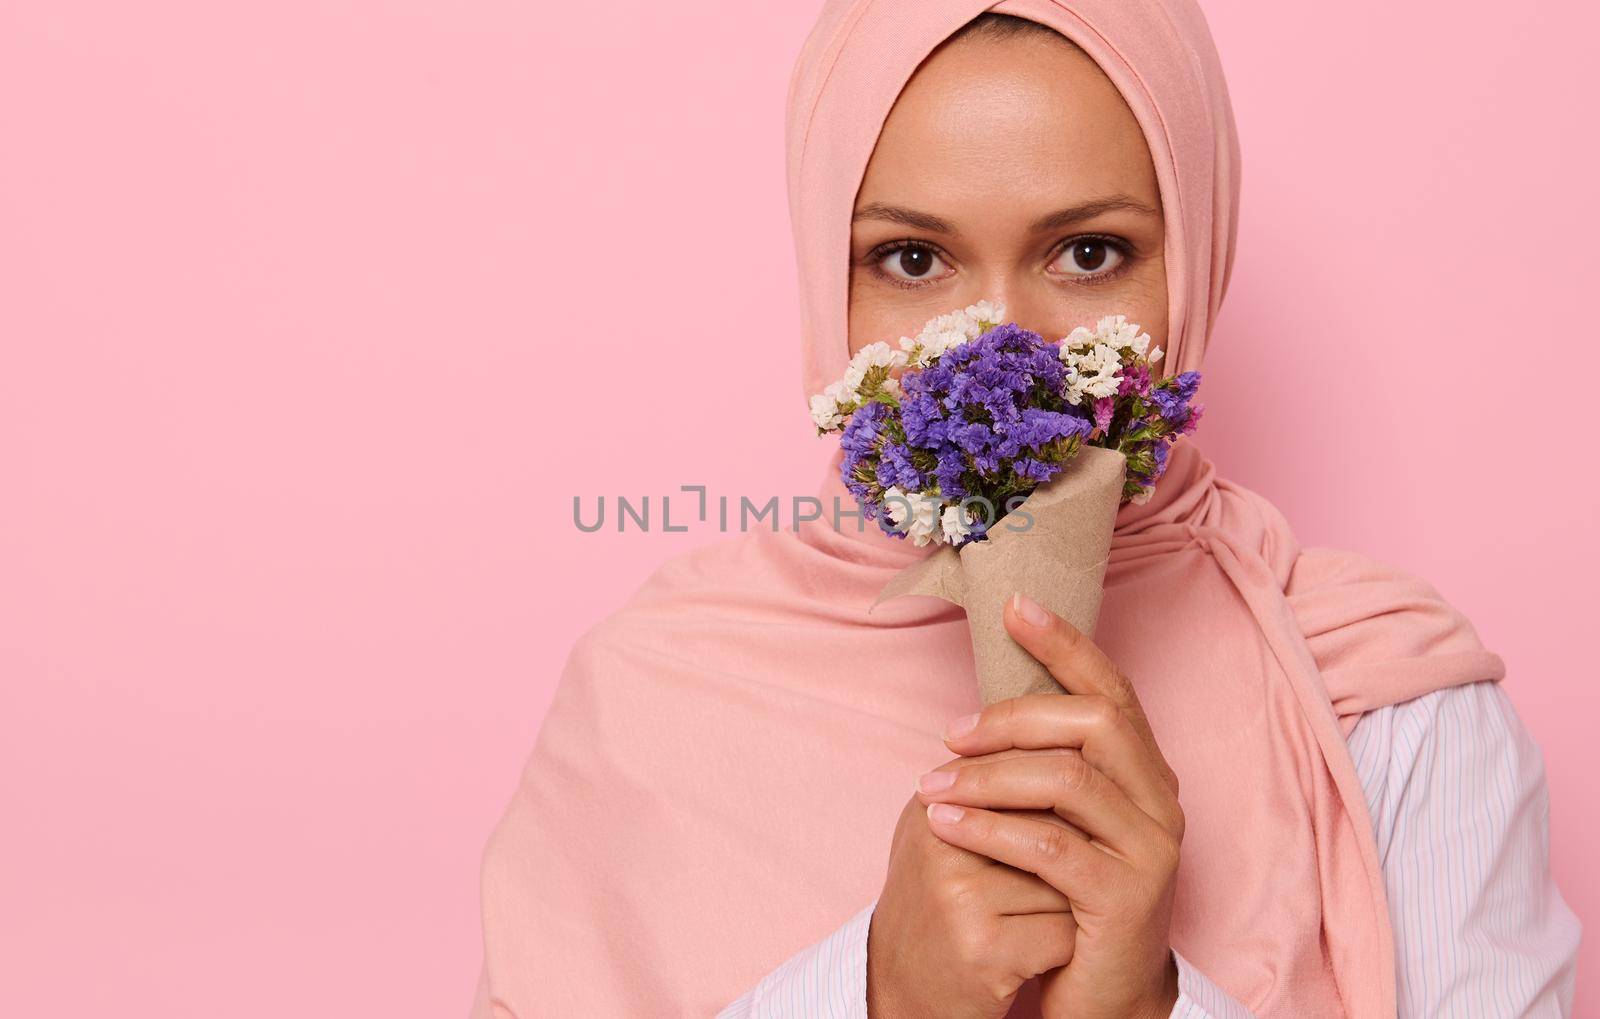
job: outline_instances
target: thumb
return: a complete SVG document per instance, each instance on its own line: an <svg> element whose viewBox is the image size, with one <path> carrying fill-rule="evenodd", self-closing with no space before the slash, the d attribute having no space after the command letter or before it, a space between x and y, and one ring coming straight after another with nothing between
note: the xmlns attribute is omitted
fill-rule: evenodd
<svg viewBox="0 0 1600 1019"><path fill-rule="evenodd" d="M1003 615L1005 627L1013 639L1041 663L1069 694L1104 696L1125 713L1142 739L1157 757L1161 756L1153 732L1132 684L1093 640L1076 627L1019 592L1008 598Z"/></svg>
<svg viewBox="0 0 1600 1019"><path fill-rule="evenodd" d="M1039 661L1068 692L1074 694L1097 694L1109 697L1120 706L1124 706L1124 698L1117 696L1119 686L1125 683L1116 667L1089 637L1072 624L1021 593L1016 593L1007 600L1003 615L1005 627L1013 639Z"/></svg>

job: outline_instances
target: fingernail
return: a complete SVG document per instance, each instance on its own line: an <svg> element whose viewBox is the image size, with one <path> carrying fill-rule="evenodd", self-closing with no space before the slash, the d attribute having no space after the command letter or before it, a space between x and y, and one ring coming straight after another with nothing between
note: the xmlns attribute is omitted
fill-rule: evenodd
<svg viewBox="0 0 1600 1019"><path fill-rule="evenodd" d="M1016 611L1023 621L1037 628L1043 628L1048 626L1050 621L1049 613L1041 606L1021 593L1016 593L1014 597Z"/></svg>
<svg viewBox="0 0 1600 1019"><path fill-rule="evenodd" d="M957 718L948 723L945 729L943 739L948 740L958 738L968 734L976 728L980 717L980 713L975 713Z"/></svg>
<svg viewBox="0 0 1600 1019"><path fill-rule="evenodd" d="M922 775L918 781L918 790L924 793L936 793L949 788L955 783L957 776L954 771L942 771L936 770Z"/></svg>
<svg viewBox="0 0 1600 1019"><path fill-rule="evenodd" d="M928 817L935 822L945 824L953 824L959 821L964 815L964 810L960 807L953 804L941 803L933 803L928 808Z"/></svg>

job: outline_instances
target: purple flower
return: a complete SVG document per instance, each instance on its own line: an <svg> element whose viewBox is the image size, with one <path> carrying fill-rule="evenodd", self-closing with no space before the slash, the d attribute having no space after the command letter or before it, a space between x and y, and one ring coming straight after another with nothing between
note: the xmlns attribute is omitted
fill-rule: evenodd
<svg viewBox="0 0 1600 1019"><path fill-rule="evenodd" d="M940 448L934 473L940 493L947 499L964 499L973 494L965 482L966 475L970 468L968 461L959 448L952 443L947 443Z"/></svg>
<svg viewBox="0 0 1600 1019"><path fill-rule="evenodd" d="M886 404L870 402L852 414L841 436L841 446L844 452L840 467L841 480L861 505L864 513L870 518L876 517L880 506L876 491L862 479L862 474L877 475L877 454L882 430L893 409Z"/></svg>
<svg viewBox="0 0 1600 1019"><path fill-rule="evenodd" d="M886 441L883 446L876 473L879 484L884 488L897 487L909 491L918 491L925 485L926 480L922 472L915 467L911 460L910 449L906 444Z"/></svg>
<svg viewBox="0 0 1600 1019"><path fill-rule="evenodd" d="M1169 424L1174 425L1180 424L1188 414L1187 399L1176 390L1164 388L1155 388L1149 396L1150 401L1155 407L1160 417Z"/></svg>
<svg viewBox="0 0 1600 1019"><path fill-rule="evenodd" d="M1018 477L1040 483L1050 480L1060 471L1062 465L1039 460L1027 456L1014 461L1013 470Z"/></svg>

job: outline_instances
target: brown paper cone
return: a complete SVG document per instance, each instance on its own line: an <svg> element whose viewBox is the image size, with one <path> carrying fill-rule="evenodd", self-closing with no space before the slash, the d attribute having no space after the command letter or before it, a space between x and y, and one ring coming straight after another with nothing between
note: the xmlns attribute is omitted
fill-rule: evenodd
<svg viewBox="0 0 1600 1019"><path fill-rule="evenodd" d="M966 608L983 704L1027 693L1064 692L1046 670L1005 632L1002 616L1005 601L1018 590L1092 636L1099 612L1112 533L1124 483L1125 456L1116 451L1085 445L1054 480L1042 486L989 531L987 539L968 543L958 552L947 543L925 559L899 572L885 587L873 604L909 594L940 597Z"/></svg>

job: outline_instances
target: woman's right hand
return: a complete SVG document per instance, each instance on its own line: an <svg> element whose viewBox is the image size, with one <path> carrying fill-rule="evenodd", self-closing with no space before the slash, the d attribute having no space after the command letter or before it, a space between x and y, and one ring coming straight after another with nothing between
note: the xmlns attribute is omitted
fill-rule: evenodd
<svg viewBox="0 0 1600 1019"><path fill-rule="evenodd" d="M873 1019L896 1019L934 1015L956 1019L999 1019L1007 1014L1026 980L1070 962L1077 927L1066 896L1036 876L944 842L930 831L925 805L913 795L902 812L893 837L886 880L869 926L867 981L868 1014ZM952 771L967 765L1044 751L1011 750L979 757L956 758L934 773ZM1071 828L1052 812L1044 819Z"/></svg>

